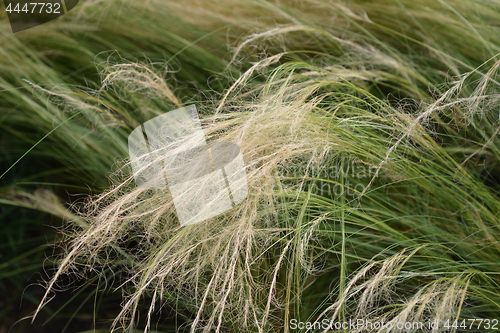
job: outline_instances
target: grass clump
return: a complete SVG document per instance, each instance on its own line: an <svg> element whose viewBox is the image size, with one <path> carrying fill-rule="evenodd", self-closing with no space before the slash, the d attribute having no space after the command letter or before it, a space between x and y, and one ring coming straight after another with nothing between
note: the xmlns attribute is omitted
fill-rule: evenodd
<svg viewBox="0 0 500 333"><path fill-rule="evenodd" d="M392 328L374 328L372 332L400 332L397 322L440 322L439 326L426 331L445 332L445 320L497 317L500 300L498 296L498 221L499 202L498 89L499 44L494 25L499 15L494 2L380 2L360 1L349 3L316 0L295 4L250 1L238 9L231 0L218 4L237 17L247 8L265 8L280 23L275 25L250 18L238 27L259 29L237 45L224 78L230 78L241 69L228 88L206 98L185 98L173 89L173 82L151 64L125 61L102 62L99 90L86 94L67 88L34 90L51 97L52 104L66 106L68 115L80 114L109 128L107 139L125 151L126 132L158 114L195 101L203 112L202 123L208 140L233 141L241 147L247 168L248 197L241 205L217 218L180 228L169 191L146 190L136 187L126 158L117 162L110 189L88 199L66 231L65 252L38 312L63 274L120 270L125 276L121 287L125 292L123 306L112 326L132 331L142 317L145 332L154 325L154 316L159 308L173 308L187 331L248 332L290 331L290 321L344 321L361 319L394 324ZM201 25L223 25L227 19L216 15L218 7L205 6L202 13L214 19ZM422 332L417 326L404 332ZM144 298L150 301L144 314ZM350 332L364 332L364 326Z"/></svg>

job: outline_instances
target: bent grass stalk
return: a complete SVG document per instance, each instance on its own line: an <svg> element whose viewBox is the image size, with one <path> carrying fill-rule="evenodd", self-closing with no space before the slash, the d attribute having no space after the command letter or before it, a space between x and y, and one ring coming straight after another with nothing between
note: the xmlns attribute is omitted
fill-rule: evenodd
<svg viewBox="0 0 500 333"><path fill-rule="evenodd" d="M429 1L380 4L307 1L321 10L301 13L300 5L264 4L287 25L272 26L252 35L237 48L230 66L243 65L242 73L218 100L206 102L217 107L202 120L210 140L234 141L243 149L250 189L248 200L223 216L185 228L178 227L170 194L157 191L147 191L135 187L126 161L120 162L110 189L88 199L86 208L79 215L88 227L74 227L66 245L67 252L49 286L41 308L58 278L72 269L106 269L111 254L132 258L123 268L130 276L122 285L127 292L123 307L113 326L134 330L144 296L152 295L144 330L149 330L156 302L173 303L192 314L190 331L287 331L290 318L344 320L361 318L388 322L442 320L453 318L495 317L499 310L497 271L500 265L498 234L498 188L486 182L483 170L496 172L499 153L494 137L498 131L497 54L500 45L491 23L498 19L489 2L478 4L463 0L437 4ZM172 83L151 64L113 62L101 64L102 88L97 96L69 90L46 92L60 105L69 105L71 113L87 108L85 121L115 126L121 133L111 141L121 150L127 130L149 117L184 103L172 88ZM375 176L359 178L344 173L345 157L360 167L376 168ZM342 178L311 176L307 170L323 168L340 165ZM316 192L318 182L341 186L342 194ZM295 176L279 175L277 170L298 165L307 171ZM402 19L392 20L383 13L398 13ZM335 13L339 21L332 25L326 18ZM259 8L259 3L249 2L248 8ZM362 185L362 191L348 184ZM258 57L252 50L262 50Z"/></svg>

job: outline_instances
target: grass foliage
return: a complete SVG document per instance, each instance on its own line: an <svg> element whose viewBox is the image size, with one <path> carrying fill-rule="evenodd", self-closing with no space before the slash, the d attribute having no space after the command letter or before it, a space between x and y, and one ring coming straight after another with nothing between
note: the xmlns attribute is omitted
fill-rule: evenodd
<svg viewBox="0 0 500 333"><path fill-rule="evenodd" d="M176 329L194 332L289 332L289 320L309 321L366 319L388 323L498 317L500 308L499 193L500 166L498 69L500 65L499 8L497 1L318 1L190 1L183 3L150 1L145 4L134 1L87 1L55 26L48 25L14 36L1 29L1 129L7 132L10 148L1 150L6 159L4 181L43 179L52 192L34 192L7 182L2 189L0 203L35 208L66 220L57 268L46 285L47 291L35 313L42 311L67 274L123 291L123 301L111 327L122 330L170 330L158 324L159 308L167 318L172 310ZM194 102L201 111L203 128L209 140L236 142L243 151L249 187L248 199L234 209L208 221L180 228L169 192L136 188L127 158L127 137L131 130L157 115ZM73 186L88 187L91 193L78 200L59 199L50 193ZM22 164L34 155L53 170L23 172ZM372 332L400 332L397 328Z"/></svg>

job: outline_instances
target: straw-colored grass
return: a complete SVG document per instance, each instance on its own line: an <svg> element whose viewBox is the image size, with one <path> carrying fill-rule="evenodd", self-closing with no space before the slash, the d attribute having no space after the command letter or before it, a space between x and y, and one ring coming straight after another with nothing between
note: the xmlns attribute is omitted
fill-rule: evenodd
<svg viewBox="0 0 500 333"><path fill-rule="evenodd" d="M500 150L497 138L499 127L498 60L498 5L492 1L364 1L348 2L312 0L302 2L227 1L215 2L193 1L190 6L150 1L147 6L173 12L206 30L228 25L249 35L237 43L221 77L232 83L223 91L206 91L191 98L176 91L175 73L167 76L161 64L112 58L99 64L101 85L83 91L64 85L51 89L29 79L33 92L50 100L49 107L58 120L69 120L60 130L71 130L79 146L87 144L86 132L107 159L117 157L109 189L88 198L67 225L62 246L65 250L38 311L43 307L63 274L102 273L109 269L127 272L121 287L125 294L122 309L112 326L132 331L143 319L145 332L155 325L151 318L159 309L172 307L179 313L186 313L185 326L192 332L290 332L290 320L315 322L365 319L374 322L440 322L442 326L427 331L446 332L445 320L477 318L495 319L499 312L499 188L497 184ZM130 130L154 116L194 102L201 111L205 135L211 140L236 142L243 151L249 187L248 199L219 218L180 228L169 192L137 188L126 157L126 137ZM391 329L374 329L370 332L419 332L418 328L401 330L395 326ZM97 150L89 154L90 165L102 157ZM125 14L137 4L126 1L122 8ZM80 117L78 126L68 125L73 115ZM93 126L98 135L92 135L85 124ZM348 332L366 332L361 327ZM144 308L143 299L152 301Z"/></svg>

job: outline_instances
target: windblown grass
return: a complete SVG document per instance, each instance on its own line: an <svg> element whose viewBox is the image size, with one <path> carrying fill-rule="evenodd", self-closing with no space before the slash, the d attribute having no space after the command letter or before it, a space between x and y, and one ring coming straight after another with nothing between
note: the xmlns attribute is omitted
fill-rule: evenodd
<svg viewBox="0 0 500 333"><path fill-rule="evenodd" d="M496 23L499 19L498 6L493 2L452 1L343 2L311 0L299 3L245 2L200 3L189 19L196 23L196 14L211 18L198 24L204 28L225 26L228 22L241 29L259 29L238 45L223 77L234 81L226 91L207 93L207 97L187 98L174 89L175 82L152 64L113 59L101 64L101 86L88 94L63 86L50 90L34 84L36 94L49 97L55 112L65 119L79 114L82 132L87 124L98 124L97 132L116 148L94 143L109 156L126 155L126 136L134 126L176 107L195 102L204 115L202 121L206 135L212 140L236 142L243 150L250 192L245 202L223 216L183 228L179 227L170 193L136 188L126 158L116 162L111 187L98 196L91 196L66 229L65 254L47 288L46 298L63 274L123 270L127 275L122 284L125 295L123 306L112 327L133 330L140 319L146 320L144 331L154 325L152 317L160 307L172 308L185 319L186 330L213 332L288 332L290 319L305 321L369 319L388 323L498 317L499 307L499 202L498 88L499 44ZM281 24L263 23L249 15L264 8ZM149 312L143 314L141 302L150 296ZM170 4L179 14L187 9ZM246 17L244 24L238 25L239 14ZM65 107L63 114L54 106Z"/></svg>
<svg viewBox="0 0 500 333"><path fill-rule="evenodd" d="M1 298L0 331L10 328L11 332L32 330L21 323L11 326L35 309L41 296L32 284L44 273L44 267L52 263L42 259L51 254L47 249L47 242L53 243L57 232L49 227L60 225L59 219L71 219L67 207L54 208L55 202L75 203L84 195L100 192L109 185L108 177L116 157L127 154L126 137L133 126L144 120L115 105L121 104L109 94L105 113L68 113L69 106L52 103L43 89L66 91L71 87L87 86L74 89L75 99L84 97L97 102L94 90L101 83L96 64L125 58L129 61L148 60L163 68L163 75L179 80L173 89L180 99L211 88L220 90L227 84L222 80L210 80L213 74L224 70L226 63L223 58L226 51L225 38L231 35L216 31L208 31L181 21L165 5L155 9L130 0L121 13L100 3L87 2L69 15L49 24L13 35L4 12L0 7L0 141L0 214L2 221L0 279ZM66 301L57 301L44 308L44 319L56 317L45 329L55 331L75 328L70 323L74 318L86 320L94 314L106 316L110 310L100 310L99 305L104 297L110 304L113 297L101 292L95 311L80 308L88 299L87 295L61 310L61 305ZM57 218L48 219L46 214L26 211L27 206L39 210L49 209ZM42 194L47 191L54 192L59 197L57 201L49 200ZM32 195L36 188L37 198L34 202Z"/></svg>

